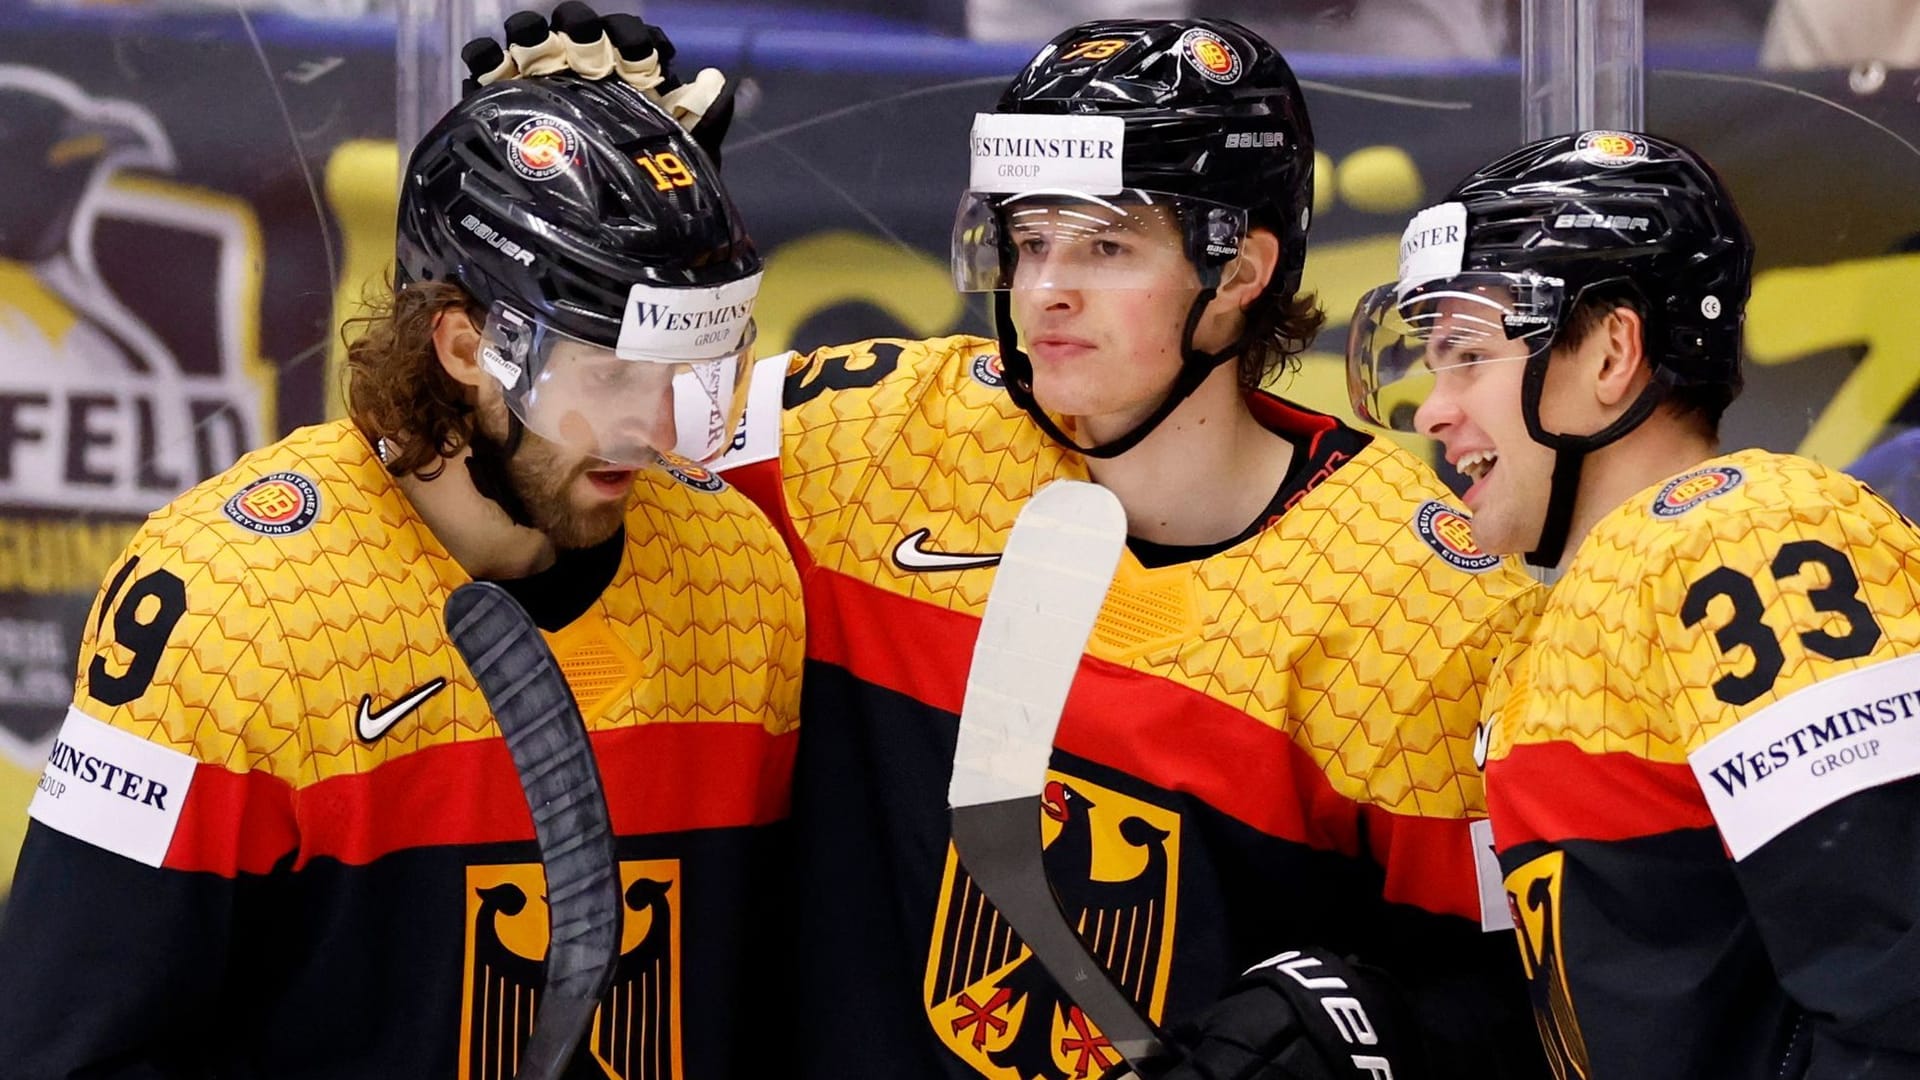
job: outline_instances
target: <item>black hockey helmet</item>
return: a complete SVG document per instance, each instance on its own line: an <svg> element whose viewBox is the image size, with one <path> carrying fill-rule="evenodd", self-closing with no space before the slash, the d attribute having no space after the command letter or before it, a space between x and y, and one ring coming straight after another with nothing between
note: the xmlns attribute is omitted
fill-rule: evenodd
<svg viewBox="0 0 1920 1080"><path fill-rule="evenodd" d="M1022 128L1008 124L1007 117L1113 118L1119 122L1117 167L1106 190L1085 191L1101 200L1163 206L1175 215L1203 288L1188 319L1183 375L1159 410L1125 437L1100 447L1075 447L1093 456L1113 456L1138 443L1218 365L1242 353L1246 340L1211 355L1192 349L1191 331L1250 227L1268 228L1281 240L1281 260L1267 291L1289 297L1299 290L1312 204L1314 142L1300 87L1284 57L1262 38L1230 20L1196 18L1172 20L1095 20L1073 27L1051 40L1005 88L993 114L977 120L973 143L973 176L956 225L953 257L957 284L966 292L1010 289L1015 258L1007 233L1007 208L1025 199L1062 197L1059 188L1000 179L1020 169ZM1074 446L1032 400L1030 361L1019 347L1006 303L995 314L1011 395L1058 440Z"/></svg>
<svg viewBox="0 0 1920 1080"><path fill-rule="evenodd" d="M1741 390L1740 334L1751 283L1753 242L1721 178L1696 152L1669 140L1637 132L1596 130L1538 140L1483 166L1457 185L1444 202L1419 214L1403 237L1399 279L1368 292L1356 309L1348 347L1349 383L1356 411L1375 423L1409 430L1419 392L1402 390L1432 378L1423 360L1430 335L1447 333L1451 350L1461 351L1462 326L1527 345L1522 408L1532 438L1557 450L1554 492L1534 563L1557 564L1567 535L1581 460L1639 426L1675 387L1704 388L1729 403ZM1635 300L1643 314L1643 345L1655 378L1632 406L1600 432L1548 432L1540 417L1540 401L1552 350L1561 343L1582 300L1594 296ZM1461 305L1474 305L1480 314L1461 317Z"/></svg>
<svg viewBox="0 0 1920 1080"><path fill-rule="evenodd" d="M1286 59L1260 36L1223 18L1172 20L1094 20L1069 29L1051 41L1004 90L995 111L1004 114L1074 113L1120 116L1127 131L1121 168L1124 187L1187 196L1247 211L1252 225L1268 228L1280 236L1284 254L1274 288L1289 295L1298 289L1312 204L1314 141L1300 87ZM1192 237L1204 271L1206 234Z"/></svg>
<svg viewBox="0 0 1920 1080"><path fill-rule="evenodd" d="M1645 307L1645 343L1649 359L1680 384L1722 384L1736 395L1743 382L1738 361L1741 327L1751 282L1753 243L1726 187L1710 165L1690 149L1665 139L1634 132L1594 131L1537 141L1480 169L1458 185L1448 197L1467 207L1466 270L1534 271L1564 280L1560 326L1583 293L1615 283L1636 291Z"/></svg>
<svg viewBox="0 0 1920 1080"><path fill-rule="evenodd" d="M732 438L750 368L754 305L763 266L710 160L679 125L635 89L619 81L558 75L504 80L467 96L432 128L411 155L403 180L398 221L398 280L402 283L454 281L489 311L478 356L484 369L502 384L514 417L527 428L585 454L620 464L648 464L671 452L700 461L716 456ZM702 391L706 401L660 404L688 388ZM516 425L502 451L509 456L519 444Z"/></svg>
<svg viewBox="0 0 1920 1080"><path fill-rule="evenodd" d="M612 347L618 341L631 286L642 283L668 287L713 286L757 275L762 264L714 167L680 126L622 82L558 75L500 81L462 100L427 133L408 161L400 201L397 242L401 280L454 280L484 306L507 299L548 325L583 340Z"/></svg>

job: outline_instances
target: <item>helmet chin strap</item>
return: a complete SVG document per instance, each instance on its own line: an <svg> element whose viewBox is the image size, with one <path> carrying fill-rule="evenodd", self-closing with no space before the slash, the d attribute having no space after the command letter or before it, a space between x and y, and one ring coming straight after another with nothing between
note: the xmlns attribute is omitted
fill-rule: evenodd
<svg viewBox="0 0 1920 1080"><path fill-rule="evenodd" d="M1577 499L1579 479L1588 450L1580 449L1558 449L1555 454L1550 493L1542 528L1534 549L1525 554L1526 562L1536 567L1553 568L1559 565L1567 540Z"/></svg>
<svg viewBox="0 0 1920 1080"><path fill-rule="evenodd" d="M479 493L499 505L516 525L527 528L537 528L528 509L512 484L509 462L522 443L525 429L518 416L508 409L508 438L503 442L497 442L482 432L476 424L468 439L470 453L466 462L472 483Z"/></svg>
<svg viewBox="0 0 1920 1080"><path fill-rule="evenodd" d="M1540 406L1551 349L1528 360L1523 379L1523 414L1531 438L1555 451L1550 491L1541 531L1534 549L1524 556L1529 565L1547 568L1557 567L1563 558L1578 497L1582 467L1589 454L1620 439L1644 422L1667 396L1673 385L1672 375L1663 367L1656 367L1654 377L1625 412L1600 431L1589 435L1573 435L1546 431L1540 415Z"/></svg>
<svg viewBox="0 0 1920 1080"><path fill-rule="evenodd" d="M1096 446L1082 446L1069 437L1038 403L1032 391L1033 370L1030 357L1020 349L1007 295L1003 292L994 293L994 318L1009 395L1053 441L1087 457L1108 460L1136 447L1207 379L1220 365L1240 355L1247 345L1245 330L1226 348L1216 352L1204 352L1193 347L1193 336L1205 309L1216 295L1217 285L1205 286L1191 305L1182 333L1182 366L1172 386L1152 413L1119 438Z"/></svg>

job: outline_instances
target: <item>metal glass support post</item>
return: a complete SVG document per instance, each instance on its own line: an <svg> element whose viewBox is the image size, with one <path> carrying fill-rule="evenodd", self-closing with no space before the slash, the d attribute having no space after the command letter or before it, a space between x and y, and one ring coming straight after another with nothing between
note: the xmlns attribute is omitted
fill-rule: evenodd
<svg viewBox="0 0 1920 1080"><path fill-rule="evenodd" d="M1522 0L1523 139L1531 141L1552 135L1595 128L1640 130L1644 123L1644 0Z"/></svg>
<svg viewBox="0 0 1920 1080"><path fill-rule="evenodd" d="M396 56L396 139L403 161L422 135L458 100L460 81L467 75L458 55L463 44L481 32L498 35L508 7L503 0L399 0L397 11Z"/></svg>
<svg viewBox="0 0 1920 1080"><path fill-rule="evenodd" d="M1644 123L1644 0L1522 0L1522 98L1523 140L1529 142L1555 135L1598 128L1641 131ZM1535 579L1549 585L1558 577L1557 569L1526 567Z"/></svg>

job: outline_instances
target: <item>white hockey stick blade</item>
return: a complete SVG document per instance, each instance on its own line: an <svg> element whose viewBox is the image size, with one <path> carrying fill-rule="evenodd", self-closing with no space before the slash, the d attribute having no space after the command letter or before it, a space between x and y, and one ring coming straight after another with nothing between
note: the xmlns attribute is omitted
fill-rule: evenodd
<svg viewBox="0 0 1920 1080"><path fill-rule="evenodd" d="M623 904L609 812L585 724L560 667L530 617L504 588L476 581L456 589L445 604L445 617L451 639L469 666L501 730L533 818L546 885L550 932L545 985L535 1007L533 1027L519 1057L515 1080L552 1080L563 1075L612 977L619 956Z"/></svg>
<svg viewBox="0 0 1920 1080"><path fill-rule="evenodd" d="M1125 546L1125 511L1112 493L1096 484L1058 480L1033 495L1020 512L1004 548L982 618L967 681L949 791L949 805L954 808L1042 795L1056 730L1076 672Z"/></svg>
<svg viewBox="0 0 1920 1080"><path fill-rule="evenodd" d="M1111 492L1094 484L1059 480L1036 493L1018 514L986 604L967 682L949 791L950 819L955 850L972 878L1047 971L1141 1076L1148 1076L1160 1049L1158 1034L1092 957L1059 906L1045 872L1040 831L1041 804L1056 732L1078 667L1125 547L1125 511Z"/></svg>

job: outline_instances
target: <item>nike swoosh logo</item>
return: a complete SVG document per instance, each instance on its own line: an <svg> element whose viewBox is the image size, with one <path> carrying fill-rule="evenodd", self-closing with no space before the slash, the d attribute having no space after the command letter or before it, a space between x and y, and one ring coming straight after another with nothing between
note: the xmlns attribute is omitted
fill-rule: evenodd
<svg viewBox="0 0 1920 1080"><path fill-rule="evenodd" d="M375 742L402 719L447 685L446 678L437 678L421 686L378 712L373 712L371 695L364 695L360 701L356 722L356 732L361 739L369 743Z"/></svg>
<svg viewBox="0 0 1920 1080"><path fill-rule="evenodd" d="M915 572L961 570L991 566L1000 562L1000 554L942 552L930 549L925 546L930 534L930 529L921 528L908 535L897 544L892 554L893 562L902 569Z"/></svg>
<svg viewBox="0 0 1920 1080"><path fill-rule="evenodd" d="M1476 726L1473 741L1473 757L1477 766L1484 770L1487 760L1489 744L1489 729L1487 724L1483 723Z"/></svg>

